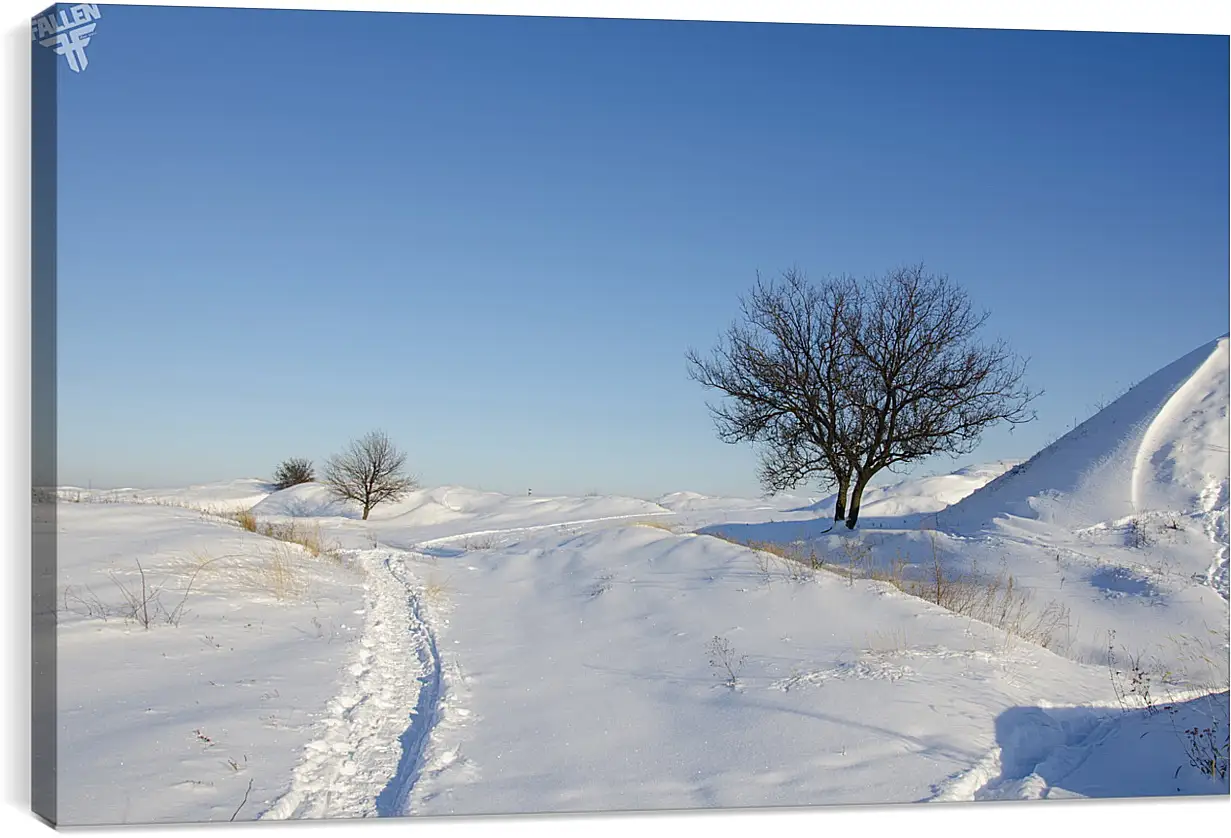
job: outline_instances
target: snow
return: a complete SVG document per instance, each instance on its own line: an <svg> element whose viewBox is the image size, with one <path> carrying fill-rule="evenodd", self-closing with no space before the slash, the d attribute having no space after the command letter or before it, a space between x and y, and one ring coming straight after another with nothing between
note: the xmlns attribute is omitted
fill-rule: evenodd
<svg viewBox="0 0 1231 838"><path fill-rule="evenodd" d="M456 584L453 612L440 644L454 664L446 680L446 693L469 712L464 724L437 730L426 756L431 767L445 754L455 755L417 785L410 811L434 814L758 806L922 800L934 794L934 786L993 746L994 708L1034 702L1059 693L1097 697L1106 689L1105 674L1014 643L994 631L874 583L849 584L839 576L821 573L813 583L762 582L751 551L710 537L677 535L635 525L579 534L563 541L549 535L470 558L468 574ZM727 671L711 665L708 643L724 637L743 660L735 690L722 685Z"/></svg>
<svg viewBox="0 0 1231 838"><path fill-rule="evenodd" d="M869 490L858 530L832 529L832 497L719 498L681 490L658 498L511 496L454 486L425 488L374 509L368 521L315 483L276 492L256 479L162 491L60 489L60 818L66 824L631 810L935 801L1228 794L1228 782L1201 773L1189 729L1227 731L1228 345L1223 337L1170 364L1026 463L996 462ZM1012 621L966 617L863 574L890 570L924 583L935 568L976 581L1012 580L1029 618L1052 615L1046 638ZM259 523L320 534L322 555L241 528L228 513L249 507ZM163 608L147 629L123 614L124 590L140 589L139 561ZM784 545L814 553L826 566L809 570L730 540Z"/></svg>
<svg viewBox="0 0 1231 838"><path fill-rule="evenodd" d="M344 564L312 559L301 551L183 509L147 504L64 503L59 505L58 739L59 817L64 824L107 824L229 819L243 799L249 780L254 783L248 803L237 819L250 819L281 787L299 760L304 736L339 689L337 672L353 654L352 644L363 632L362 576ZM140 596L142 568L148 589L162 588L152 607L149 630L124 617L123 587ZM291 570L284 578L264 571L280 557ZM166 621L180 608L176 626Z"/></svg>
<svg viewBox="0 0 1231 838"><path fill-rule="evenodd" d="M1191 480L1226 470L1228 337L1223 337L1199 348L1143 380L1111 404L1030 459L955 505L945 516L945 526L966 530L1005 515L1088 525L1131 515L1138 507L1192 488ZM1168 462L1182 469L1170 479Z"/></svg>
<svg viewBox="0 0 1231 838"><path fill-rule="evenodd" d="M151 489L118 488L112 489L93 489L71 486L59 486L58 495L63 501L76 502L85 499L101 502L125 502L146 503L222 513L245 510L267 497L272 489L268 482L257 478L247 478L231 481L226 481L175 488Z"/></svg>

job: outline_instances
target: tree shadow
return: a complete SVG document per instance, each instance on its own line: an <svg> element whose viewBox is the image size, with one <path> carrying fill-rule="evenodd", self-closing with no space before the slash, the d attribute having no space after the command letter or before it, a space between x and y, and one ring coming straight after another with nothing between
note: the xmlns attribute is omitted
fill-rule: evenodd
<svg viewBox="0 0 1231 838"><path fill-rule="evenodd" d="M894 531L898 530L918 531L935 524L936 513L918 513L899 517L861 518L855 530L848 529L843 522L834 520L829 516L801 520L775 521L756 523L724 523L707 526L697 530L698 534L713 535L740 542L764 542L788 544L796 542L807 542L824 536L856 538L879 530Z"/></svg>
<svg viewBox="0 0 1231 838"><path fill-rule="evenodd" d="M1211 730L1214 743L1226 748L1228 693L1224 692L1146 708L1126 710L1118 708L1017 706L1000 713L995 722L996 743L1000 749L1000 772L975 792L975 799L1019 799L1027 797L1068 797L1113 798L1216 794L1228 794L1227 779L1210 779L1193 763L1192 754L1200 750L1188 730Z"/></svg>

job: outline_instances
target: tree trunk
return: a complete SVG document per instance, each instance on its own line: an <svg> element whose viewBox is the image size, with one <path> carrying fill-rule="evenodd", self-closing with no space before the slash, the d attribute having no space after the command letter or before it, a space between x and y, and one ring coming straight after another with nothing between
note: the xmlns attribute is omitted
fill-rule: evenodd
<svg viewBox="0 0 1231 838"><path fill-rule="evenodd" d="M835 522L844 520L846 516L846 500L849 489L849 476L839 478L837 496L834 517Z"/></svg>
<svg viewBox="0 0 1231 838"><path fill-rule="evenodd" d="M851 496L849 509L846 519L846 527L853 530L856 526L859 514L862 495L868 481L867 479L860 477L856 479Z"/></svg>
<svg viewBox="0 0 1231 838"><path fill-rule="evenodd" d="M362 520L367 521L371 507L371 506L365 503L363 509L362 516Z"/></svg>

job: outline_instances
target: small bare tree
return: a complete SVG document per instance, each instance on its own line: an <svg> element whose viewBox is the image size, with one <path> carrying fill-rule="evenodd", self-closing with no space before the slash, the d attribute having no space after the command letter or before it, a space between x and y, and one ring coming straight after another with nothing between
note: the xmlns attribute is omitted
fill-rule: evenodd
<svg viewBox="0 0 1231 838"><path fill-rule="evenodd" d="M367 521L371 509L379 503L398 499L418 486L417 481L405 473L406 454L398 449L383 431L375 430L361 438L351 442L347 450L330 458L325 469L325 482L332 494L339 499L356 501L362 506L362 519Z"/></svg>
<svg viewBox="0 0 1231 838"><path fill-rule="evenodd" d="M709 406L722 441L757 443L761 448L760 480L767 491L781 491L809 481L838 489L834 517L855 528L864 489L879 471L941 453L955 456L973 451L984 429L999 422L1020 423L1034 418L1027 405L1037 396L1022 385L1025 364L1000 343L982 344L976 338L988 315L974 312L966 293L945 277L927 273L919 266L899 269L860 284L845 276L813 286L798 271L787 271L779 284L758 281L752 293L741 301L742 321L732 325L709 359L689 351L690 376L725 396L723 403Z"/></svg>

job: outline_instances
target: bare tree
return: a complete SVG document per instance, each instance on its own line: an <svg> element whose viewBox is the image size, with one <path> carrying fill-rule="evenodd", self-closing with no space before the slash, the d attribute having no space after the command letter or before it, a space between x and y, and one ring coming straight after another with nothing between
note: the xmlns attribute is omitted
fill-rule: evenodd
<svg viewBox="0 0 1231 838"><path fill-rule="evenodd" d="M732 326L709 360L689 352L690 373L695 380L722 393L727 399L712 409L720 439L730 442L752 441L761 445L760 481L769 491L780 491L810 481L838 488L835 516L855 528L865 486L880 471L938 454L959 455L973 451L985 429L999 422L1020 423L1035 418L1027 407L1037 395L1021 385L1026 365L1001 342L983 345L975 337L989 315L974 312L966 293L943 276L928 273L920 266L899 269L860 285L845 277L812 286L796 271L787 272L780 284L766 285L760 281L742 304L743 322Z"/></svg>
<svg viewBox="0 0 1231 838"><path fill-rule="evenodd" d="M955 457L974 451L984 430L1001 422L1019 424L1036 418L1029 406L1038 395L1023 385L1026 361L1012 353L1004 342L982 343L976 338L990 314L975 311L966 292L944 276L928 273L920 265L898 269L869 282L861 291L861 302L849 311L846 332L861 375L844 388L861 419L847 449L854 477L847 526L855 527L862 495L869 481L881 470L942 454Z"/></svg>
<svg viewBox="0 0 1231 838"><path fill-rule="evenodd" d="M801 271L785 271L780 282L765 283L759 276L753 291L741 300L742 321L733 324L708 359L691 349L687 355L691 378L729 398L710 407L721 440L728 443L755 442L761 448L760 482L768 492L778 492L809 480L838 490L835 520L843 520L852 472L844 443L853 417L840 381L855 374L844 330L851 305L858 300L858 288L850 278L831 279L819 287L810 285Z"/></svg>
<svg viewBox="0 0 1231 838"><path fill-rule="evenodd" d="M362 519L367 521L371 509L381 502L398 499L418 486L417 481L405 473L406 454L395 447L383 431L375 430L361 438L351 442L347 450L330 458L325 468L325 483L333 494L340 499L356 501L362 506Z"/></svg>

